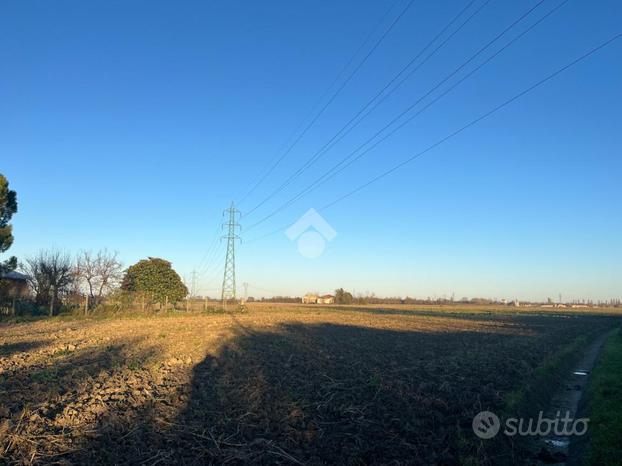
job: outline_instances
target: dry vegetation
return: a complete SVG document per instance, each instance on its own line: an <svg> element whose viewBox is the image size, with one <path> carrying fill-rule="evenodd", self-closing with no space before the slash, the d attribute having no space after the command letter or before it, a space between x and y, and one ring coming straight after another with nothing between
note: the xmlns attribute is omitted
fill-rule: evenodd
<svg viewBox="0 0 622 466"><path fill-rule="evenodd" d="M182 313L153 317L77 320L55 320L0 325L0 454L7 463L142 463L146 464L232 462L319 464L418 463L426 464L505 463L529 458L525 445L509 443L506 437L484 443L476 439L471 429L472 416L483 409L502 411L528 393L529 381L542 374L551 376L564 348L613 326L618 319L604 316L548 313L507 313L453 309L448 312L412 310L397 306L376 309L369 307L335 308L255 304L247 314Z"/></svg>

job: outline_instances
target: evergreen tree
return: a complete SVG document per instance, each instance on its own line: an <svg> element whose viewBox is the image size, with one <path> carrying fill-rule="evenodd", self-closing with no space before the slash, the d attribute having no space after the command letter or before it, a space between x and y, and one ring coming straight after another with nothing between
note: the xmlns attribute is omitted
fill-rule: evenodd
<svg viewBox="0 0 622 466"><path fill-rule="evenodd" d="M126 291L143 293L149 299L153 302L163 303L167 300L173 303L182 299L188 294L188 290L177 273L173 270L170 262L163 259L150 257L131 266L127 269L122 283L122 289Z"/></svg>
<svg viewBox="0 0 622 466"><path fill-rule="evenodd" d="M9 183L5 176L0 173L0 253L4 253L9 249L13 242L12 226L9 223L12 217L17 211L17 201L16 192L9 189ZM17 265L17 261L15 257L11 257L6 261L0 263L0 274L15 269Z"/></svg>

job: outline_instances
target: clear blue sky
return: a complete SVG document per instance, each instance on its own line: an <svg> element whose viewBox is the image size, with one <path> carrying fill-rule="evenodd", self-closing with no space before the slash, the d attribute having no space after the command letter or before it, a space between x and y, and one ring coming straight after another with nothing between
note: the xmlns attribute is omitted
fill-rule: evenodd
<svg viewBox="0 0 622 466"><path fill-rule="evenodd" d="M223 210L233 200L241 200L369 34L374 34L349 68L355 67L408 1L399 0L377 28L393 1L166 2L162 1L4 1L0 7L0 168L18 193L19 213L14 217L15 243L10 253L22 258L42 248L118 250L125 265L150 255L166 258L187 278L196 267L202 291L216 296L221 277L222 244L209 251ZM238 283L250 282L249 293L256 296L330 291L337 287L380 295L441 296L478 296L535 299L552 297L605 299L622 296L622 191L620 187L622 116L622 39L616 42L409 165L321 213L338 234L319 259L304 259L283 232L251 241L294 221L312 207L317 209L473 119L622 30L622 3L614 0L590 2L571 0L466 81L343 173L242 236L245 241L238 248ZM468 2L416 0L339 95L283 161L240 207L243 213L258 203L325 143L350 117L411 59ZM537 2L492 0L384 103L297 180L241 222L247 227L265 216L329 168L435 84ZM520 24L456 76L456 80L559 3L547 0ZM484 4L477 0L468 12Z"/></svg>

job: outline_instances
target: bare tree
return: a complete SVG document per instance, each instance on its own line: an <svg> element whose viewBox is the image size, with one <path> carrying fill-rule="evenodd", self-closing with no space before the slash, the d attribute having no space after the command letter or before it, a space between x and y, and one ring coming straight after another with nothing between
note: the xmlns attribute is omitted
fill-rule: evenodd
<svg viewBox="0 0 622 466"><path fill-rule="evenodd" d="M97 269L96 258L91 251L82 251L77 255L76 270L76 275L86 286L88 295L92 300L94 297L94 291L97 286L96 280L97 276L96 269Z"/></svg>
<svg viewBox="0 0 622 466"><path fill-rule="evenodd" d="M25 265L21 266L29 277L29 282L36 294L37 300L40 304L49 304L49 312L50 316L54 315L55 309L59 296L67 292L75 279L73 266L71 258L67 253L56 250L42 250L36 256L27 258Z"/></svg>
<svg viewBox="0 0 622 466"><path fill-rule="evenodd" d="M118 258L118 252L110 253L105 249L98 253L97 267L96 269L99 280L98 299L103 298L108 293L120 285L123 277L123 265Z"/></svg>
<svg viewBox="0 0 622 466"><path fill-rule="evenodd" d="M29 257L25 259L25 262L20 264L20 269L27 277L28 283L34 293L37 304L49 303L49 292L50 288L48 283L41 270L39 258L38 257Z"/></svg>
<svg viewBox="0 0 622 466"><path fill-rule="evenodd" d="M105 249L98 251L96 255L89 251L81 251L78 255L76 273L80 280L82 280L87 290L91 305L95 305L101 301L105 295L118 286L122 278L122 264L117 258L118 252L110 253Z"/></svg>

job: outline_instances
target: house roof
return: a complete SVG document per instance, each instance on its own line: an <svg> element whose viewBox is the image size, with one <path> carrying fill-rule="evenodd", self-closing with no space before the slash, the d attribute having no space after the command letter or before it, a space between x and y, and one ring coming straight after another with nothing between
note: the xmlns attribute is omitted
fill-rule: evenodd
<svg viewBox="0 0 622 466"><path fill-rule="evenodd" d="M332 298L335 296L328 294L326 295L322 295L321 298Z"/></svg>
<svg viewBox="0 0 622 466"><path fill-rule="evenodd" d="M24 274L14 271L10 271L3 274L0 274L0 278L12 280L26 281L28 278L28 276Z"/></svg>

